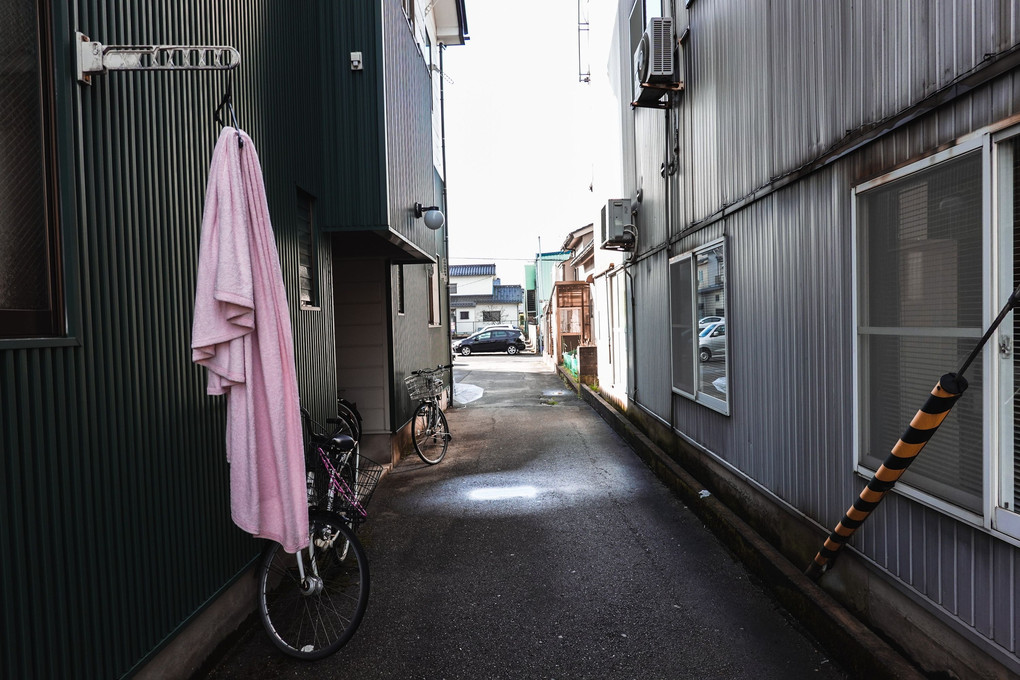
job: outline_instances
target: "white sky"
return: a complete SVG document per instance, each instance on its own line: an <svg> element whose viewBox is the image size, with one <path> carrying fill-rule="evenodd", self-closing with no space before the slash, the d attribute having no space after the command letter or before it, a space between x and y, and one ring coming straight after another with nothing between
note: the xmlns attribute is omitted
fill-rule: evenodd
<svg viewBox="0 0 1020 680"><path fill-rule="evenodd" d="M603 191L590 192L599 145L616 144L617 131L595 122L600 111L612 110L612 100L605 104L606 47L598 48L612 29L596 13L612 12L616 3L611 0L591 0L590 30L592 85L578 82L578 0L518 0L511 4L489 0L465 0L470 39L464 46L450 47L444 52L449 242L450 264L494 263L503 284L523 284L524 267L540 249L544 252L559 250L570 231L599 220L600 207L607 197Z"/></svg>

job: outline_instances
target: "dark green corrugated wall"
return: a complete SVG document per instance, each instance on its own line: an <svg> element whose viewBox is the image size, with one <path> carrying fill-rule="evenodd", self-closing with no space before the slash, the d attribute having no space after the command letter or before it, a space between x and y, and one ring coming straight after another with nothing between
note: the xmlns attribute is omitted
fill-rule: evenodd
<svg viewBox="0 0 1020 680"><path fill-rule="evenodd" d="M335 376L331 300L326 294L317 312L297 309L296 192L299 187L325 203L330 184L324 177L322 138L336 123L327 123L320 107L324 30L316 5L278 1L232 2L205 0L145 3L80 0L69 5L54 2L63 224L72 337L58 343L0 343L0 482L5 490L0 537L5 563L0 573L3 607L0 677L119 677L127 674L249 565L259 546L230 522L224 439L224 401L204 395L205 374L191 363L189 350L196 264L207 169L218 130L211 119L224 85L223 73L113 73L94 77L92 87L74 84L71 44L75 28L104 44L232 44L241 51L243 65L232 74L238 117L258 147L291 306L303 400L321 414L334 394ZM329 241L319 240L321 291L330 291Z"/></svg>
<svg viewBox="0 0 1020 680"><path fill-rule="evenodd" d="M322 54L322 103L324 119L335 122L323 128L323 146L330 150L325 160L324 169L327 182L337 190L324 197L323 224L330 229L383 229L387 224L385 157L378 152L387 145L383 117L383 95L382 86L384 58L381 32L382 0L323 2L319 29L321 43L331 47ZM350 66L351 52L362 52L363 70L353 71Z"/></svg>

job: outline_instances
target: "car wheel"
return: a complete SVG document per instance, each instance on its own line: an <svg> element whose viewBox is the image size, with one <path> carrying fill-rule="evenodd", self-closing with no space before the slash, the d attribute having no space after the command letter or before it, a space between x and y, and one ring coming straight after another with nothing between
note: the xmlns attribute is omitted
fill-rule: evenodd
<svg viewBox="0 0 1020 680"><path fill-rule="evenodd" d="M506 351L507 355L513 355L517 354L519 350L518 349L515 345L512 344L507 346Z"/></svg>
<svg viewBox="0 0 1020 680"><path fill-rule="evenodd" d="M699 358L701 362L707 362L711 359L712 355L711 351L707 348L700 348L699 353Z"/></svg>
<svg viewBox="0 0 1020 680"><path fill-rule="evenodd" d="M470 347L465 346L460 349L460 353L464 356L468 356L472 353Z"/></svg>

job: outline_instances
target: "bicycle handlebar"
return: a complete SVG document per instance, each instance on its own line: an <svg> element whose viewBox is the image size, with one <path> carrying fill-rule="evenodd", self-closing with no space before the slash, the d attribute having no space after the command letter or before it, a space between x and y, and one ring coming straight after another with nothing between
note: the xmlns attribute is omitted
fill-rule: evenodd
<svg viewBox="0 0 1020 680"><path fill-rule="evenodd" d="M434 368L416 370L411 372L412 375L429 374L438 371L453 368L452 364L448 365L438 365Z"/></svg>

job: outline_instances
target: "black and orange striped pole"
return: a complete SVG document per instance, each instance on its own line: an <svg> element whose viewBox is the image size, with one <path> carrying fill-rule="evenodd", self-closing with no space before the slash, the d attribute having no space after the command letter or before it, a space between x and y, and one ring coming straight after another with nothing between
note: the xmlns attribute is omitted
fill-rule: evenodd
<svg viewBox="0 0 1020 680"><path fill-rule="evenodd" d="M957 373L948 373L943 375L920 410L916 413L910 424L889 455L826 540L804 574L815 580L829 568L843 546L874 510L935 433L967 387L967 382L963 375L1005 317L1016 305L1020 290L1019 286L1011 295L1006 304Z"/></svg>
<svg viewBox="0 0 1020 680"><path fill-rule="evenodd" d="M957 374L947 373L933 389L927 401L917 413L884 462L826 540L805 573L813 579L817 579L831 564L844 544L869 516L934 434L967 386L966 380Z"/></svg>

